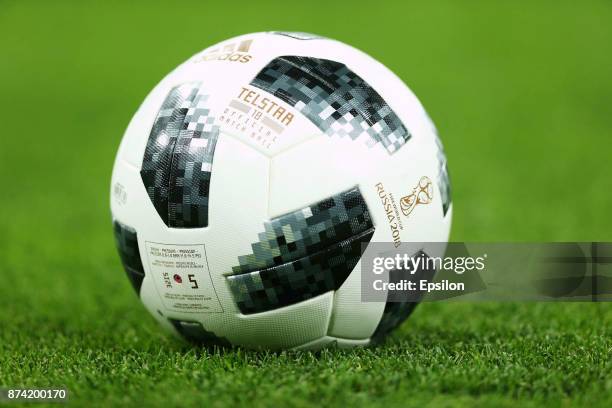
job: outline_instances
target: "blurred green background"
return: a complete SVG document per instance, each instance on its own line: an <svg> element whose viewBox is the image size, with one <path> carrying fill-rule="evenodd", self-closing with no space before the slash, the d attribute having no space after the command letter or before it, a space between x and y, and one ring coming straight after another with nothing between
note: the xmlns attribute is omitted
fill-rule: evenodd
<svg viewBox="0 0 612 408"><path fill-rule="evenodd" d="M348 43L367 52L397 73L415 91L438 126L449 160L454 200L453 240L512 241L611 241L612 65L612 3L608 1L435 1L418 3L399 1L361 2L101 2L0 1L0 271L0 387L67 386L79 405L118 403L154 405L224 405L237 402L261 405L357 404L394 405L612 405L612 308L607 304L423 304L386 345L377 349L278 354L194 349L165 335L140 305L122 271L114 248L109 211L110 174L115 153L127 123L145 96L165 74L200 49L232 36L253 31L283 30L312 32Z"/></svg>

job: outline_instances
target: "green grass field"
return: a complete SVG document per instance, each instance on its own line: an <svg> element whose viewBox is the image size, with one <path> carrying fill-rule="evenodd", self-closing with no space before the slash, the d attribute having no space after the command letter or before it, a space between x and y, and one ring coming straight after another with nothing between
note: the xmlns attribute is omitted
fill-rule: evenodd
<svg viewBox="0 0 612 408"><path fill-rule="evenodd" d="M0 0L0 215L0 387L68 387L71 402L79 405L222 406L233 404L283 406L337 405L414 406L612 406L612 304L424 304L382 347L350 351L327 350L319 354L291 352L276 353L196 349L166 335L142 307L124 275L114 248L109 207L110 174L116 150L128 121L149 90L176 65L208 45L237 34L277 29L314 32L360 47L395 71L418 95L437 124L446 147L454 189L453 240L512 241L612 241L610 154L612 150L612 3L603 1L572 2L441 1L417 3L393 2L222 3L123 2L73 3Z"/></svg>

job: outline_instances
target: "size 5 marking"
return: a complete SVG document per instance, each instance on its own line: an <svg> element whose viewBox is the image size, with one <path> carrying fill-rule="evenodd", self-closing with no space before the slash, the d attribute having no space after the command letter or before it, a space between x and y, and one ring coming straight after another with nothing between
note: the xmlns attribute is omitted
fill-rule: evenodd
<svg viewBox="0 0 612 408"><path fill-rule="evenodd" d="M68 398L68 393L66 389L38 389L2 388L0 391L0 402L21 401L43 401L66 402Z"/></svg>
<svg viewBox="0 0 612 408"><path fill-rule="evenodd" d="M146 253L148 258L150 274L153 278L155 286L165 308L170 311L193 313L222 313L223 309L216 293L208 266L204 244L165 244L146 241Z"/></svg>

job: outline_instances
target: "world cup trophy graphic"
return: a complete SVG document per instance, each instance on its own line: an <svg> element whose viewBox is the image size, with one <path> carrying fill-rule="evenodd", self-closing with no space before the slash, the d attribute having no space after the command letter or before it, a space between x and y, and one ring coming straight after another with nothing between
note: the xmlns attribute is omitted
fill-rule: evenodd
<svg viewBox="0 0 612 408"><path fill-rule="evenodd" d="M433 185L431 181L428 177L424 176L419 180L419 182L410 195L401 198L400 204L402 212L407 218L410 215L416 206L422 204L428 204L432 202L433 198Z"/></svg>

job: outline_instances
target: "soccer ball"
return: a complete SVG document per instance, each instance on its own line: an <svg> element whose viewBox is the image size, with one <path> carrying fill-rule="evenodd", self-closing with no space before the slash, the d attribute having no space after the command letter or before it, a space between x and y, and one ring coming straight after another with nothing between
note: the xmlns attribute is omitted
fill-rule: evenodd
<svg viewBox="0 0 612 408"><path fill-rule="evenodd" d="M274 349L367 345L380 340L409 315L415 303L362 302L360 257L368 242L447 242L451 219L451 196L445 157L434 126L416 97L391 71L367 55L341 42L304 33L270 32L241 35L201 51L164 78L147 97L128 126L118 151L112 177L111 206L117 247L128 278L148 311L165 327L187 339L203 343Z"/></svg>

